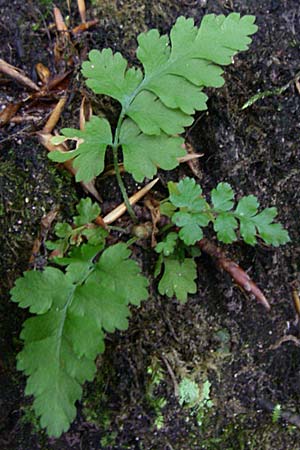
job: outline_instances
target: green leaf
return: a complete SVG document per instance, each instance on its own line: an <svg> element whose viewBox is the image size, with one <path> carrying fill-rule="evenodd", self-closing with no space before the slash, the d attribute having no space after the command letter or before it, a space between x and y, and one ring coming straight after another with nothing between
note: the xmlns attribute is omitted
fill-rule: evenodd
<svg viewBox="0 0 300 450"><path fill-rule="evenodd" d="M116 329L125 330L129 324L127 319L130 315L128 304L130 303L138 306L140 302L148 297L147 287L148 283L145 277L140 274L139 268L135 262L128 259L131 253L125 244L121 243L110 247L104 251L99 260L95 265L95 269L83 287L79 287L76 292L76 296L72 304L72 310L78 314L82 314L84 306L89 309L90 314L93 314L99 326L103 327L107 331L112 332Z"/></svg>
<svg viewBox="0 0 300 450"><path fill-rule="evenodd" d="M158 286L159 293L162 295L166 295L171 298L175 295L178 300L184 303L187 299L187 295L190 293L192 294L196 293L197 289L196 285L195 280L197 276L196 265L194 260L186 257L182 263L179 260L171 258L164 258L164 272Z"/></svg>
<svg viewBox="0 0 300 450"><path fill-rule="evenodd" d="M158 96L163 103L170 108L179 108L187 114L192 114L196 110L206 109L206 96L199 91L204 86L220 87L224 82L221 76L222 70L217 64L225 65L230 64L233 56L240 50L246 50L251 41L248 36L256 32L257 28L254 24L254 16L245 16L241 19L239 14L233 13L226 17L222 16L208 15L203 18L200 28L195 27L192 19L178 18L170 33L170 40L165 36L160 36L156 30L151 30L147 33L140 34L138 38L139 47L136 54L144 67L146 77L141 88L149 90Z"/></svg>
<svg viewBox="0 0 300 450"><path fill-rule="evenodd" d="M254 195L250 195L248 196L242 197L238 203L237 207L235 211L235 214L240 217L245 217L249 218L254 216L257 212L259 205L257 199Z"/></svg>
<svg viewBox="0 0 300 450"><path fill-rule="evenodd" d="M108 233L106 230L98 226L95 226L95 228L88 228L84 230L83 229L82 235L85 236L89 243L93 246L97 246L100 244L105 244L105 238L107 237Z"/></svg>
<svg viewBox="0 0 300 450"><path fill-rule="evenodd" d="M101 210L97 203L92 203L91 199L88 197L84 199L81 199L79 203L76 207L77 211L80 215L74 217L74 223L77 227L80 226L91 223L92 222L98 217L101 211Z"/></svg>
<svg viewBox="0 0 300 450"><path fill-rule="evenodd" d="M256 228L255 224L252 219L245 218L239 217L240 225L240 232L241 236L246 243L250 245L255 245L257 241L256 238Z"/></svg>
<svg viewBox="0 0 300 450"><path fill-rule="evenodd" d="M214 229L217 233L217 236L218 240L227 244L234 242L237 239L235 231L238 227L238 223L234 216L233 215L229 213L223 212L218 215L214 223Z"/></svg>
<svg viewBox="0 0 300 450"><path fill-rule="evenodd" d="M213 218L210 208L206 201L202 196L202 190L200 186L195 183L195 180L187 177L176 184L174 183L169 183L168 186L170 194L170 200L172 204L180 208L180 211L175 212L172 217L172 222L181 228L179 232L179 236L186 245L193 245L197 241L201 240L203 236L202 227L206 227Z"/></svg>
<svg viewBox="0 0 300 450"><path fill-rule="evenodd" d="M83 62L82 67L82 75L87 78L86 83L96 94L103 94L108 95L116 99L123 105L127 99L136 89L142 80L142 74L140 70L132 68L126 71L127 62L120 53L113 54L111 49L108 48L101 51L93 50L89 52L89 61Z"/></svg>
<svg viewBox="0 0 300 450"><path fill-rule="evenodd" d="M270 208L267 208L253 218L253 222L254 222L257 228L261 238L269 245L277 246L282 245L288 243L290 239L287 231L283 229L282 225L279 223L272 223L277 214L277 209L274 207Z"/></svg>
<svg viewBox="0 0 300 450"><path fill-rule="evenodd" d="M201 226L207 226L210 220L209 216L205 214L182 212L179 211L173 215L172 220L177 226L181 228L179 232L179 236L183 241L187 245L194 245L195 243L203 238L203 232Z"/></svg>
<svg viewBox="0 0 300 450"><path fill-rule="evenodd" d="M129 313L129 303L137 305L148 296L147 289L147 281L141 274L136 262L128 259L131 253L125 244L117 244L104 251L98 262L94 262L95 255L99 252L99 248L89 245L85 245L72 251L69 258L61 258L61 263L68 265L65 274L59 270L50 267L43 272L26 272L23 278L17 280L16 285L12 290L12 300L17 302L23 307L29 306L31 311L40 314L25 321L21 337L25 343L23 350L18 354L18 369L23 370L28 377L26 394L35 396L34 406L37 416L41 416L41 426L46 427L49 435L57 437L68 428L76 414L75 403L81 396L81 384L86 380L92 381L95 370L95 359L98 353L104 351L104 330L127 329Z"/></svg>
<svg viewBox="0 0 300 450"><path fill-rule="evenodd" d="M161 253L165 256L170 256L174 251L175 250L178 238L178 234L174 232L170 232L163 241L157 244L155 248L156 253Z"/></svg>
<svg viewBox="0 0 300 450"><path fill-rule="evenodd" d="M158 167L165 170L171 170L179 165L177 158L185 155L185 151L182 147L184 140L179 137L173 137L163 133L157 136L151 136L142 134L136 124L129 119L123 122L121 129L120 140L123 149L124 163L126 171L132 174L136 181L141 182L146 177L151 179L156 174Z"/></svg>
<svg viewBox="0 0 300 450"><path fill-rule="evenodd" d="M58 162L64 162L71 159L74 159L73 166L76 171L76 181L82 181L87 183L102 172L104 168L104 159L107 146L112 144L112 137L110 125L106 119L92 116L89 122L86 122L85 130L79 130L71 128L66 128L61 130L61 133L68 139L77 141L77 149L66 152L55 151L49 153L48 157L52 160Z"/></svg>
<svg viewBox="0 0 300 450"><path fill-rule="evenodd" d="M228 211L232 209L233 205L234 194L233 190L229 184L227 183L219 183L215 189L213 189L211 193L211 197L214 209L218 211Z"/></svg>
<svg viewBox="0 0 300 450"><path fill-rule="evenodd" d="M194 119L190 116L177 109L171 109L166 107L152 92L143 91L137 95L129 107L127 111L128 116L134 121L145 134L154 135L159 135L161 131L167 134L175 134L184 132L184 128L192 124Z"/></svg>
<svg viewBox="0 0 300 450"><path fill-rule="evenodd" d="M35 399L33 405L37 416L41 416L41 426L46 428L50 436L58 437L69 428L69 424L74 420L76 413L75 402L80 399L82 390L80 385L86 380L92 381L96 369L94 361L97 353L104 350L103 335L95 325L93 318L80 317L80 321L65 310L65 309L50 311L43 315L29 319L25 322L21 337L25 342L24 350L18 355L18 370L22 370L29 377L25 391L27 395L34 395ZM87 352L79 343L88 341L90 345ZM82 334L86 338L81 341Z"/></svg>
<svg viewBox="0 0 300 450"><path fill-rule="evenodd" d="M167 201L162 201L164 202L161 202L159 207L160 211L160 214L168 217L172 217L172 216L176 210L176 208L172 203Z"/></svg>
<svg viewBox="0 0 300 450"><path fill-rule="evenodd" d="M202 195L202 190L200 186L196 183L194 179L186 177L174 186L174 183L169 183L168 186L170 194L170 200L175 206L180 207L186 207L190 210L197 211L201 211L206 208L207 204Z"/></svg>
<svg viewBox="0 0 300 450"><path fill-rule="evenodd" d="M60 222L56 224L54 230L57 237L62 238L67 238L71 236L72 232L72 228L70 224L63 222L65 223L60 223Z"/></svg>
<svg viewBox="0 0 300 450"><path fill-rule="evenodd" d="M71 282L77 284L82 282L90 272L90 271L94 264L93 261L94 259L103 249L105 242L100 243L102 244L96 246L88 244L84 244L79 247L73 247L69 253L67 257L55 258L54 262L59 265L66 266L66 273Z"/></svg>
<svg viewBox="0 0 300 450"><path fill-rule="evenodd" d="M169 74L165 74L162 78L156 77L151 78L147 84L147 89L156 94L167 107L173 109L181 109L183 113L190 115L194 113L197 109L199 111L208 109L206 103L208 98L200 89L183 78Z"/></svg>
<svg viewBox="0 0 300 450"><path fill-rule="evenodd" d="M16 281L15 286L11 291L11 298L13 302L17 302L21 308L29 307L30 313L42 314L49 310L54 303L60 305L64 302L64 298L69 294L70 286L63 273L59 270L48 266L43 272L37 271L30 271L24 272L23 276Z"/></svg>

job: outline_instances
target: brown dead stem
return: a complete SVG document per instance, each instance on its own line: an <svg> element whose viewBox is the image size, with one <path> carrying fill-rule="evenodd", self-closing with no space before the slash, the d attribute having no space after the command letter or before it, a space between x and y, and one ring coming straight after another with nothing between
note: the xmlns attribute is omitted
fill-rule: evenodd
<svg viewBox="0 0 300 450"><path fill-rule="evenodd" d="M86 22L86 11L85 0L77 0L77 3L80 16L82 23Z"/></svg>
<svg viewBox="0 0 300 450"><path fill-rule="evenodd" d="M81 24L77 26L72 29L72 34L75 36L85 31L99 23L99 21L98 19L94 19L89 21L88 21Z"/></svg>
<svg viewBox="0 0 300 450"><path fill-rule="evenodd" d="M198 243L201 250L210 255L215 261L218 267L230 274L233 279L246 293L250 295L252 294L258 302L262 304L269 312L271 306L262 292L243 269L234 262L226 257L225 253L218 247L210 241L205 238Z"/></svg>
<svg viewBox="0 0 300 450"><path fill-rule="evenodd" d="M34 91L38 91L41 89L30 79L21 71L15 67L9 64L5 61L2 59L0 59L0 72L4 73L10 77Z"/></svg>
<svg viewBox="0 0 300 450"><path fill-rule="evenodd" d="M57 31L61 32L65 32L68 33L68 29L64 21L63 17L59 8L58 7L54 7L53 10L54 18Z"/></svg>
<svg viewBox="0 0 300 450"><path fill-rule="evenodd" d="M136 203L148 193L157 182L158 182L159 178L156 178L149 183L140 190L130 197L129 200L130 205L134 205ZM125 213L127 209L125 204L124 202L121 204L107 215L103 218L104 223L106 224L110 224L117 220L120 217Z"/></svg>
<svg viewBox="0 0 300 450"><path fill-rule="evenodd" d="M42 132L47 134L52 132L60 118L65 105L67 100L67 96L64 96L59 100L57 104L54 108L43 129Z"/></svg>

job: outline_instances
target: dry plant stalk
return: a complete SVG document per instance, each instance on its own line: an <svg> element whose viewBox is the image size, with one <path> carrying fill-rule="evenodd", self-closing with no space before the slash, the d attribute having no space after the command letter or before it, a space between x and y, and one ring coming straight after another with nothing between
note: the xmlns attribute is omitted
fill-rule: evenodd
<svg viewBox="0 0 300 450"><path fill-rule="evenodd" d="M64 21L63 17L59 8L58 7L54 7L53 10L55 23L57 31L62 32L64 32L68 33L68 29Z"/></svg>
<svg viewBox="0 0 300 450"><path fill-rule="evenodd" d="M103 218L104 223L107 224L111 224L125 213L127 209L125 204L124 202L121 204L107 215ZM153 180L132 196L129 199L129 201L130 205L134 205L136 203L144 196L148 193L157 182L160 178L156 178Z"/></svg>
<svg viewBox="0 0 300 450"><path fill-rule="evenodd" d="M226 257L225 253L218 247L207 239L205 238L198 242L200 249L211 256L216 262L217 266L218 266L229 274L238 285L248 294L252 294L259 303L260 303L269 311L271 307L265 296L255 283L251 279L245 271L239 266L234 262Z"/></svg>
<svg viewBox="0 0 300 450"><path fill-rule="evenodd" d="M20 71L20 70L4 61L3 59L0 59L0 72L4 73L15 80L24 85L35 91L39 91L40 89L35 83Z"/></svg>
<svg viewBox="0 0 300 450"><path fill-rule="evenodd" d="M86 11L85 0L77 0L78 8L80 16L82 23L85 23L86 21Z"/></svg>
<svg viewBox="0 0 300 450"><path fill-rule="evenodd" d="M52 111L42 131L42 133L51 133L55 127L59 120L67 100L67 96L63 96L58 102Z"/></svg>

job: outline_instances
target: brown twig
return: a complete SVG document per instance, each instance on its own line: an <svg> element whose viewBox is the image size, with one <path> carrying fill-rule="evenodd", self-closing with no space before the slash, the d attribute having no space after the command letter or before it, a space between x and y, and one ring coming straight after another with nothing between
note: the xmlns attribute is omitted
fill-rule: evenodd
<svg viewBox="0 0 300 450"><path fill-rule="evenodd" d="M260 303L269 311L270 309L270 305L262 292L243 269L234 262L226 257L225 253L218 247L210 241L205 238L198 243L201 250L208 254L215 260L217 265L222 269L226 271L241 288L248 294L252 294L256 299Z"/></svg>
<svg viewBox="0 0 300 450"><path fill-rule="evenodd" d="M44 133L51 133L55 127L60 118L65 105L67 100L67 96L63 96L58 102L52 111L42 131Z"/></svg>
<svg viewBox="0 0 300 450"><path fill-rule="evenodd" d="M293 335L284 335L286 336L282 336L281 338L268 348L268 350L275 350L279 348L283 343L288 342L292 342L294 343L296 347L300 347L300 340Z"/></svg>
<svg viewBox="0 0 300 450"><path fill-rule="evenodd" d="M76 36L77 35L85 31L99 23L99 21L98 19L95 19L88 21L81 24L77 26L72 29L72 34Z"/></svg>
<svg viewBox="0 0 300 450"><path fill-rule="evenodd" d="M175 397L179 397L179 385L176 379L176 377L169 362L167 358L166 358L162 353L161 358L166 366L168 372L172 380L174 387L174 393Z"/></svg>
<svg viewBox="0 0 300 450"><path fill-rule="evenodd" d="M121 204L102 219L107 224L111 224L125 213L127 209L125 204L124 202ZM133 205L149 192L159 179L160 178L156 178L149 183L140 190L130 197L129 200L130 205Z"/></svg>
<svg viewBox="0 0 300 450"><path fill-rule="evenodd" d="M58 7L54 7L53 10L55 23L57 31L62 32L64 32L68 33L68 29L64 21L63 17L59 8Z"/></svg>
<svg viewBox="0 0 300 450"><path fill-rule="evenodd" d="M15 80L24 85L35 91L39 91L40 89L35 83L15 67L9 64L2 59L0 59L0 72L4 73Z"/></svg>
<svg viewBox="0 0 300 450"><path fill-rule="evenodd" d="M11 121L11 120L15 115L22 105L22 102L17 102L19 103L9 103L0 114L0 126L4 125Z"/></svg>
<svg viewBox="0 0 300 450"><path fill-rule="evenodd" d="M295 309L296 313L296 314L299 320L300 314L300 301L299 297L298 290L295 285L292 290L292 296Z"/></svg>
<svg viewBox="0 0 300 450"><path fill-rule="evenodd" d="M86 11L85 0L77 0L78 8L80 16L82 23L85 23L86 21Z"/></svg>

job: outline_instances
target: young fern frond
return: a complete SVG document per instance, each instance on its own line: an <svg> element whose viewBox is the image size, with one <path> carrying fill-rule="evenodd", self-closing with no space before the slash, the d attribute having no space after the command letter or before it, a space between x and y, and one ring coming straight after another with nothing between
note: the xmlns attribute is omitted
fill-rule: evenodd
<svg viewBox="0 0 300 450"><path fill-rule="evenodd" d="M173 206L170 210L171 221L180 228L179 235L180 239L187 245L192 245L203 238L203 228L212 223L215 232L219 241L228 244L237 240L237 230L239 230L240 237L248 244L255 245L259 236L267 245L279 246L290 241L288 233L280 223L272 222L277 215L277 210L275 207L267 208L258 213L259 203L257 199L254 195L242 197L234 210L234 191L228 183L219 183L216 188L211 191L211 206L206 200L202 193L201 187L195 183L195 180L187 177L178 183L171 182L168 184L170 195L169 200Z"/></svg>
<svg viewBox="0 0 300 450"><path fill-rule="evenodd" d="M131 253L126 244L120 243L103 250L105 243L105 235L97 235L97 245L90 244L95 240L95 235L85 236L89 242L79 246L78 236L84 234L85 219L93 219L99 208L88 200L82 200L78 208L79 215L75 219L77 238L73 240L75 234L70 234L70 228L61 223L57 229L59 238L51 248L59 249L72 247L66 257L56 258L55 263L65 268L64 270L48 266L43 272L35 271L25 272L23 277L17 280L15 286L11 291L12 301L17 302L21 308L29 307L30 312L37 314L25 321L21 337L24 341L24 348L18 355L18 369L23 371L28 377L26 393L35 397L33 406L38 417L50 436L59 436L68 429L76 414L75 402L80 399L82 390L81 386L86 380L92 381L96 369L95 362L96 355L104 351L104 343L105 333L128 329L129 304L137 305L148 297L146 278L141 275L139 267L134 261L129 259Z"/></svg>
<svg viewBox="0 0 300 450"><path fill-rule="evenodd" d="M227 244L238 240L238 234L247 244L255 245L258 237L269 245L277 246L287 243L290 239L288 233L279 222L274 224L273 220L277 214L276 208L267 208L258 213L259 204L256 197L252 195L242 197L234 210L234 191L228 183L219 183L216 188L211 191L211 205L203 195L201 186L196 184L195 180L187 177L178 183L168 182L169 194L169 199L161 204L161 214L168 216L177 230L172 229L156 247L156 251L159 255L155 273L156 278L162 273L158 286L159 293L171 297L175 295L178 300L185 302L188 294L196 292L195 280L197 276L195 261L190 256L199 256L195 252L193 245L204 238L203 229L211 223L219 241Z"/></svg>
<svg viewBox="0 0 300 450"><path fill-rule="evenodd" d="M66 139L77 139L77 149L68 153L51 152L49 158L59 162L75 158L74 166L77 170L76 180L87 182L102 172L104 155L107 146L113 146L115 160L117 156L117 148L122 148L125 169L140 183L145 177L152 178L156 173L158 167L165 170L174 169L178 164L178 158L186 154L182 147L183 139L176 135L183 132L184 128L192 124L193 120L192 114L196 111L206 109L206 96L202 91L205 86L219 87L224 83L221 66L230 64L234 55L239 51L246 50L251 42L249 36L256 32L257 28L254 24L255 16L245 16L241 18L239 14L233 13L228 16L206 15L199 28L194 26L194 19L178 18L170 33L170 37L159 34L158 30L151 30L138 36L137 56L143 66L143 70L128 67L127 62L120 53L113 54L111 49L93 50L89 54L89 60L82 64L82 73L87 78L86 83L95 93L107 95L119 101L122 107L113 141L107 120L93 117L83 133L70 128L61 130L62 136L53 139L53 143L60 143Z"/></svg>

